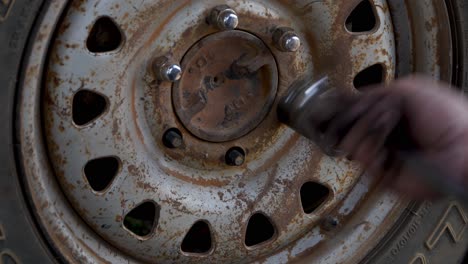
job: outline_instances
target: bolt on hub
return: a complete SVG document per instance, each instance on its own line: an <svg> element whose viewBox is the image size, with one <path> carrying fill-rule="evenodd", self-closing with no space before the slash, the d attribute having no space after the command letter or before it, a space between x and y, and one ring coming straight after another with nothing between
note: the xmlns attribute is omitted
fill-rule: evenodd
<svg viewBox="0 0 468 264"><path fill-rule="evenodd" d="M178 63L176 63L171 59L167 57L164 56L156 58L153 62L153 70L158 80L162 81L175 82L179 80L181 78L182 74L182 69Z"/></svg>
<svg viewBox="0 0 468 264"><path fill-rule="evenodd" d="M211 11L211 12L210 16L208 20L210 24L221 30L232 30L238 27L239 19L236 12L228 6L226 5L221 5L216 7Z"/></svg>
<svg viewBox="0 0 468 264"><path fill-rule="evenodd" d="M227 165L234 166L240 166L244 164L245 160L245 153L242 149L238 147L235 147L228 150L225 157L226 163Z"/></svg>
<svg viewBox="0 0 468 264"><path fill-rule="evenodd" d="M275 45L280 51L287 52L295 52L299 49L301 45L301 41L299 37L292 28L285 27L281 27L276 29L273 35L273 41Z"/></svg>
<svg viewBox="0 0 468 264"><path fill-rule="evenodd" d="M181 132L178 130L173 128L166 131L163 137L163 142L166 147L171 148L180 148L183 144L183 140Z"/></svg>

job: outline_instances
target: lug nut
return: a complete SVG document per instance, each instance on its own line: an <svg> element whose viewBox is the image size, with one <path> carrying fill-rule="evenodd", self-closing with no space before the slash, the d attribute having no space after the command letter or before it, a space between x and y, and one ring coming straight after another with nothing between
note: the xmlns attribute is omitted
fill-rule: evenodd
<svg viewBox="0 0 468 264"><path fill-rule="evenodd" d="M183 145L183 141L182 136L179 130L178 130L174 128L165 132L164 136L163 137L163 142L166 147L171 148L179 148Z"/></svg>
<svg viewBox="0 0 468 264"><path fill-rule="evenodd" d="M234 147L236 148L231 148L231 149L227 151L225 158L227 165L234 166L241 166L245 161L245 152L240 148Z"/></svg>
<svg viewBox="0 0 468 264"><path fill-rule="evenodd" d="M171 64L163 67L162 70L163 75L165 80L172 82L178 81L181 77L182 71L181 67L177 64Z"/></svg>
<svg viewBox="0 0 468 264"><path fill-rule="evenodd" d="M236 12L228 6L226 5L221 5L216 7L211 11L211 13L209 19L209 23L221 30L232 30L238 27L239 20Z"/></svg>
<svg viewBox="0 0 468 264"><path fill-rule="evenodd" d="M285 27L279 27L281 28L277 28L273 34L273 41L275 45L280 51L287 52L293 52L297 51L300 47L301 45L301 41L299 37L295 32L293 29Z"/></svg>
<svg viewBox="0 0 468 264"><path fill-rule="evenodd" d="M179 64L173 62L170 58L166 57L159 57L154 60L153 65L153 70L158 80L163 81L175 82L179 80L181 78L182 74L182 70Z"/></svg>

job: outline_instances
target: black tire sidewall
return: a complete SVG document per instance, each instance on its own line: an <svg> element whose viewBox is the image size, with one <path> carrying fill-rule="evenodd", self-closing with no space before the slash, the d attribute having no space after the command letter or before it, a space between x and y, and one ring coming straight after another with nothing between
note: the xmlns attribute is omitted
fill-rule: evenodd
<svg viewBox="0 0 468 264"><path fill-rule="evenodd" d="M2 126L0 133L0 196L0 262L8 260L13 263L50 263L53 258L35 225L24 197L17 171L14 152L16 144L14 136L15 96L19 73L21 69L21 60L26 49L27 41L36 17L39 13L43 1L33 0L12 0L8 1L0 1L0 104L1 108L0 119Z"/></svg>

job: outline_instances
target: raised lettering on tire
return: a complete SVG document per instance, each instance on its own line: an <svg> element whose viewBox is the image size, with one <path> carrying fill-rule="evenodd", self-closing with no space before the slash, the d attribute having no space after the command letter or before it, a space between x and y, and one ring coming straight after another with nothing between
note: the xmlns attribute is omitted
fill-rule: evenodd
<svg viewBox="0 0 468 264"><path fill-rule="evenodd" d="M429 264L429 263L424 255L420 253L417 253L415 257L408 263L411 264Z"/></svg>
<svg viewBox="0 0 468 264"><path fill-rule="evenodd" d="M16 255L11 250L7 249L4 249L0 250L0 264L5 264L10 263L17 264L21 263ZM2 225L0 223L0 241L2 241L6 240L6 236Z"/></svg>
<svg viewBox="0 0 468 264"><path fill-rule="evenodd" d="M0 0L0 22L5 21L8 16L12 6L15 0Z"/></svg>
<svg viewBox="0 0 468 264"><path fill-rule="evenodd" d="M449 205L438 224L425 243L426 247L430 250L434 249L440 239L444 233L447 233L452 239L454 243L458 242L463 238L464 232L466 228L468 223L468 219L464 211L460 205L456 201L452 201Z"/></svg>

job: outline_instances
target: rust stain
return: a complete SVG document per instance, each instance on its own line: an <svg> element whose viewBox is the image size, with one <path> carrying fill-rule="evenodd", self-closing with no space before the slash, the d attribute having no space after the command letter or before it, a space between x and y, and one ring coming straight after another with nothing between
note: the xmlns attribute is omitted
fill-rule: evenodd
<svg viewBox="0 0 468 264"><path fill-rule="evenodd" d="M208 179L200 178L196 177L192 177L172 170L168 168L163 168L163 169L167 174L172 176L176 178L192 184L200 185L201 186L222 187L227 185L231 182L226 180Z"/></svg>
<svg viewBox="0 0 468 264"><path fill-rule="evenodd" d="M136 79L134 78L132 82L131 104L131 111L132 119L134 126L135 127L138 139L142 142L146 149L144 138L141 130L138 124L138 113L135 105L136 101L136 94L137 90Z"/></svg>
<svg viewBox="0 0 468 264"><path fill-rule="evenodd" d="M164 26L168 24L173 18L173 17L186 7L188 5L192 2L190 1L185 1L169 14L167 16L161 23L159 27L152 33L148 40L145 44L141 49L147 49L153 44L155 40L161 33L164 28ZM139 49L138 54L140 51Z"/></svg>

